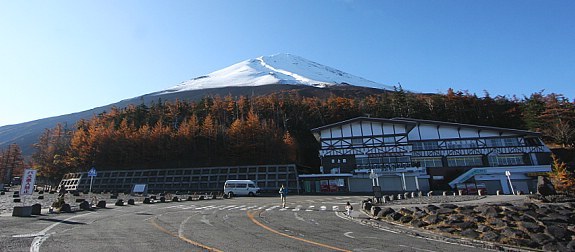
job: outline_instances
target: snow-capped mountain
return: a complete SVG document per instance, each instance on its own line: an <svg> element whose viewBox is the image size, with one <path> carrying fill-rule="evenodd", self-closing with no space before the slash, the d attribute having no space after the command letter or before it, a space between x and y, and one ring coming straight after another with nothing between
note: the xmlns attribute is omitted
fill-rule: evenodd
<svg viewBox="0 0 575 252"><path fill-rule="evenodd" d="M341 71L303 58L292 54L277 54L270 56L262 56L255 59L246 60L217 71L184 82L174 87L158 93L160 94L212 88L231 87L259 86L273 84L307 85L321 88L336 85L348 85L368 87L393 90L393 87L384 85L355 76Z"/></svg>

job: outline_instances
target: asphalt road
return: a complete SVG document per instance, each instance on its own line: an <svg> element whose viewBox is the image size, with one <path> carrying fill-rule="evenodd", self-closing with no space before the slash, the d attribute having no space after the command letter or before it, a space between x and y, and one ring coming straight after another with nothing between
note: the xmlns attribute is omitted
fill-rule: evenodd
<svg viewBox="0 0 575 252"><path fill-rule="evenodd" d="M366 197L354 196L289 196L287 209L279 208L279 197L241 197L230 199L175 202L146 205L139 203L134 206L111 206L106 209L63 214L50 214L27 218L4 216L0 217L0 251L205 251L209 250L216 251L417 251L421 252L442 251L485 251L479 248L433 239L414 236L383 226L366 225L367 216L363 215L353 218L349 218L343 214L345 202L351 201L355 209L359 209L359 202Z"/></svg>

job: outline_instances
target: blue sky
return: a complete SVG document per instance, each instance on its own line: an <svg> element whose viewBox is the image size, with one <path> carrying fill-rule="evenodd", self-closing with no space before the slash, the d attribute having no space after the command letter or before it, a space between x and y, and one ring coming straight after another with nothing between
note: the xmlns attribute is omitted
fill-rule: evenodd
<svg viewBox="0 0 575 252"><path fill-rule="evenodd" d="M464 90L483 96L485 89L493 96L501 95L522 97L541 90L563 94L572 100L575 96L575 1L459 1L356 1L352 0L222 1L2 1L0 5L0 103L0 126L81 111L168 88L186 80L215 71L244 60L279 53L290 53L386 85L400 84L406 89L421 92L445 92L449 88Z"/></svg>

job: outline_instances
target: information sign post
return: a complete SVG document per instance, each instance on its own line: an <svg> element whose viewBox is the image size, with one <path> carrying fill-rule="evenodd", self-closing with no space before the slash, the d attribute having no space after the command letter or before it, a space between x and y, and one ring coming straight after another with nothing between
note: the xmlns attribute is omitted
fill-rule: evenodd
<svg viewBox="0 0 575 252"><path fill-rule="evenodd" d="M93 178L97 176L97 172L95 168L93 166L88 172L88 177L90 177L90 185L89 190L90 196L91 196L93 180Z"/></svg>

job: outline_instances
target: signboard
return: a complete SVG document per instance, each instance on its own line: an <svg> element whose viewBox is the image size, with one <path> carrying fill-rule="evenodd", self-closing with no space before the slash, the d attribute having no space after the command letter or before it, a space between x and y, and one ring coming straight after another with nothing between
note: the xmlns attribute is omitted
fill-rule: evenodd
<svg viewBox="0 0 575 252"><path fill-rule="evenodd" d="M132 193L147 193L147 184L136 184L133 186Z"/></svg>
<svg viewBox="0 0 575 252"><path fill-rule="evenodd" d="M95 168L93 166L88 172L88 177L95 177L97 176L97 172Z"/></svg>
<svg viewBox="0 0 575 252"><path fill-rule="evenodd" d="M38 171L31 169L25 169L20 190L20 195L32 195L34 191L35 180L36 178L36 172Z"/></svg>

